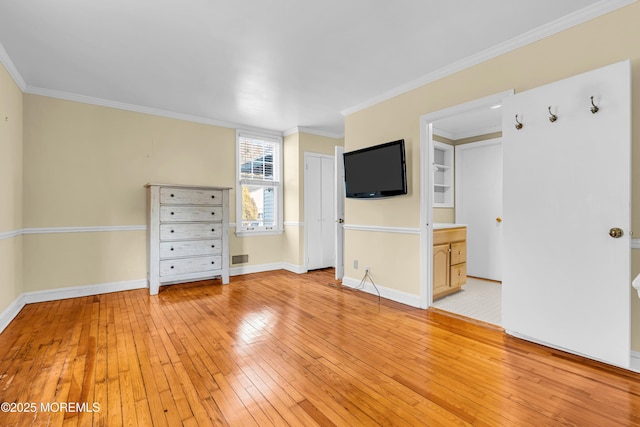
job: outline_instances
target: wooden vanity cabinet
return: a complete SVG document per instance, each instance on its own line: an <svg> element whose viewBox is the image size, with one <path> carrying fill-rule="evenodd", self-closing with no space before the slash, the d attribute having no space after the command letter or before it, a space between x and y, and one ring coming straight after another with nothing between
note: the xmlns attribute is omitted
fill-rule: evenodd
<svg viewBox="0 0 640 427"><path fill-rule="evenodd" d="M466 227L457 227L455 228L438 229L433 231L433 300L460 290L462 285L466 283Z"/></svg>

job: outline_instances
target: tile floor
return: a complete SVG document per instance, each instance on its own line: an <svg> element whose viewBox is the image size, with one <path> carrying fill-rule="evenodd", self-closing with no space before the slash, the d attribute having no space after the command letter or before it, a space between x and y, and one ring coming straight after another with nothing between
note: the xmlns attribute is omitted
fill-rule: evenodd
<svg viewBox="0 0 640 427"><path fill-rule="evenodd" d="M433 306L442 310L454 313L496 325L501 326L501 284L496 282L488 281L469 277L461 291L434 301Z"/></svg>

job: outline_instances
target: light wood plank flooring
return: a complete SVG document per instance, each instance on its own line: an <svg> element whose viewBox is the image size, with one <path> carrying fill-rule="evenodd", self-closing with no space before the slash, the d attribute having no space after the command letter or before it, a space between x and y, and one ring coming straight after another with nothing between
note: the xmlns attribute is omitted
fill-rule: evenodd
<svg viewBox="0 0 640 427"><path fill-rule="evenodd" d="M423 425L534 426L567 425L589 426L640 425L640 375L621 370L508 337L502 331L435 312L416 309L343 288L333 282L331 270L299 275L281 271L233 277L228 287L214 281L164 287L152 298L146 289L28 305L0 336L0 402L37 405L36 412L0 413L0 426L26 425L253 426L328 426ZM60 410L62 403L78 404L67 411Z"/></svg>

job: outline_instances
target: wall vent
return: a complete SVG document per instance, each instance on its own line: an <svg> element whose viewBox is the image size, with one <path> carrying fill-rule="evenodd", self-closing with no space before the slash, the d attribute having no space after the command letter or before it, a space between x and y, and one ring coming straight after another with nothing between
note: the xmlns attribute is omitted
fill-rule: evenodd
<svg viewBox="0 0 640 427"><path fill-rule="evenodd" d="M233 255L232 258L232 264L237 264L248 263L248 254L244 254L242 255Z"/></svg>

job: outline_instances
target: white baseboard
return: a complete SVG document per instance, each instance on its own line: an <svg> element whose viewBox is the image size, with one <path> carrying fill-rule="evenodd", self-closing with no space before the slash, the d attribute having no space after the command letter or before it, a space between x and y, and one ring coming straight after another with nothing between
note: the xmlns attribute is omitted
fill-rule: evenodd
<svg viewBox="0 0 640 427"><path fill-rule="evenodd" d="M26 304L24 298L24 293L15 300L4 310L0 314L0 333L4 330L19 313Z"/></svg>
<svg viewBox="0 0 640 427"><path fill-rule="evenodd" d="M631 352L630 369L631 370L640 373L640 352L632 350Z"/></svg>
<svg viewBox="0 0 640 427"><path fill-rule="evenodd" d="M136 280L116 282L93 285L88 285L71 287L40 291L26 292L22 294L0 314L0 334L18 314L26 304L53 301L64 299L89 296L144 288L148 287L146 279Z"/></svg>
<svg viewBox="0 0 640 427"><path fill-rule="evenodd" d="M419 296L388 288L376 284L377 289L380 293L381 297L413 307L420 308L420 298ZM343 285L353 288L358 288L362 280L344 276L342 280ZM374 295L378 295L378 293L371 282L365 282L362 289L363 291Z"/></svg>
<svg viewBox="0 0 640 427"><path fill-rule="evenodd" d="M286 263L269 263L271 264L247 265L249 266L234 267L230 268L230 276L234 276L239 275L271 271L280 270L286 270L298 274L302 274L308 271L302 266Z"/></svg>
<svg viewBox="0 0 640 427"><path fill-rule="evenodd" d="M97 295L102 294L116 292L139 289L148 287L147 281L143 279L137 280L116 282L93 285L78 286L74 287L61 288L50 290L37 291L22 293L26 304L59 300L64 299Z"/></svg>

